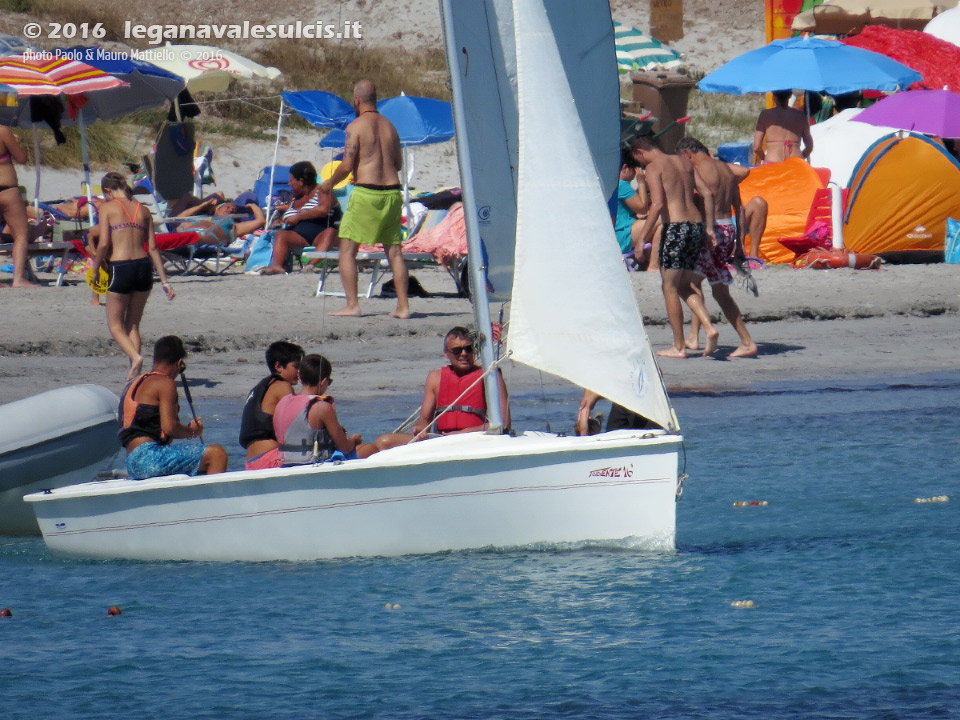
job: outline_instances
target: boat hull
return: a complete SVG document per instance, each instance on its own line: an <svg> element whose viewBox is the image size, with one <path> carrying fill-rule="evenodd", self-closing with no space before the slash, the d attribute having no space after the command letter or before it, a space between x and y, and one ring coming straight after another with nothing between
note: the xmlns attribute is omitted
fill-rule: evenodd
<svg viewBox="0 0 960 720"><path fill-rule="evenodd" d="M0 534L13 535L31 534L37 536L40 532L33 509L22 501L25 495L47 488L57 488L90 481L101 471L107 469L111 459L120 448L117 433L116 411L118 398L106 388L93 385L82 385L56 389L0 407Z"/></svg>
<svg viewBox="0 0 960 720"><path fill-rule="evenodd" d="M144 481L110 480L29 496L48 547L57 554L76 557L224 561L306 560L355 556L387 556L479 548L626 540L650 547L673 549L679 436L622 431L589 438L566 438L545 434L527 434L521 437L465 435L437 439L380 453L365 461L263 471L238 472L202 478L160 478Z"/></svg>

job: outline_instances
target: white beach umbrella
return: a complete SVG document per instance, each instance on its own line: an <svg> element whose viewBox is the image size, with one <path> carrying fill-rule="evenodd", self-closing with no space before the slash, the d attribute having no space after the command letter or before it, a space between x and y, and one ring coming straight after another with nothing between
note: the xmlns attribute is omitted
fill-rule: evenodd
<svg viewBox="0 0 960 720"><path fill-rule="evenodd" d="M951 43L960 46L960 7L956 7L940 14L933 18L924 28L924 32L932 35L940 39Z"/></svg>
<svg viewBox="0 0 960 720"><path fill-rule="evenodd" d="M231 51L211 46L189 45L166 45L163 52L158 52L151 56L152 63L185 79L188 91L224 92L228 87L231 80L239 78L251 79L259 77L273 80L281 74L277 68L264 66Z"/></svg>

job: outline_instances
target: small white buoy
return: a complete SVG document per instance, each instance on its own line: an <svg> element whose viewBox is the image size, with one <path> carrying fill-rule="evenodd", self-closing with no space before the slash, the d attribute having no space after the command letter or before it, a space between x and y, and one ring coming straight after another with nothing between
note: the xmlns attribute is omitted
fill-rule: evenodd
<svg viewBox="0 0 960 720"><path fill-rule="evenodd" d="M740 600L731 602L731 607L740 608L755 608L755 603L751 600Z"/></svg>
<svg viewBox="0 0 960 720"><path fill-rule="evenodd" d="M385 604L384 609L388 611L393 611L401 609L401 606L398 604L392 604L388 602L388 603Z"/></svg>
<svg viewBox="0 0 960 720"><path fill-rule="evenodd" d="M765 507L769 505L768 501L737 501L733 503L733 506L738 508L749 507Z"/></svg>
<svg viewBox="0 0 960 720"><path fill-rule="evenodd" d="M940 495L927 498L915 498L913 502L916 503L936 503L949 502L949 497L945 495Z"/></svg>

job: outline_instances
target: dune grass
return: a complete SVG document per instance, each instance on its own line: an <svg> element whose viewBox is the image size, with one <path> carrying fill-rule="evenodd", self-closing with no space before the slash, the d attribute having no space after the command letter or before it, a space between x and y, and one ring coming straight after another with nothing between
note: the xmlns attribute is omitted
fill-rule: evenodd
<svg viewBox="0 0 960 720"><path fill-rule="evenodd" d="M87 126L86 131L89 157L92 165L102 168L106 167L119 170L132 148L132 140L129 136L129 126L115 122L102 122ZM56 168L71 168L82 167L82 154L79 130L74 127L63 127L63 132L67 139L65 144L57 145L50 131L45 129L46 125L40 125L39 134L42 162L45 167ZM31 130L18 130L21 144L26 152L30 163L34 162L33 134Z"/></svg>
<svg viewBox="0 0 960 720"><path fill-rule="evenodd" d="M688 103L688 110L691 120L687 127L687 134L695 136L713 150L721 143L752 141L758 114L765 108L764 96L758 95L735 96L711 93L702 93L695 88L691 91Z"/></svg>

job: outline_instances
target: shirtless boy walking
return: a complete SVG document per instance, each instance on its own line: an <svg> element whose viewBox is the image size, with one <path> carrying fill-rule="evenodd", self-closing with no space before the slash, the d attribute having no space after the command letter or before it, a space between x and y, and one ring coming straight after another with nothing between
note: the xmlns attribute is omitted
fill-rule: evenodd
<svg viewBox="0 0 960 720"><path fill-rule="evenodd" d="M339 230L340 239L339 252L340 273L346 297L347 306L329 315L360 317L361 311L358 300L358 277L356 259L359 246L382 244L393 271L398 303L392 317L406 319L410 317L408 297L408 275L401 248L402 198L399 175L402 165L400 141L396 130L390 121L378 113L375 85L368 80L361 80L354 88L353 106L357 117L347 127L343 160L330 178L320 184L320 191L329 194L335 186L352 173L355 179L355 187Z"/></svg>
<svg viewBox="0 0 960 720"><path fill-rule="evenodd" d="M683 358L687 356L683 328L682 299L703 325L706 339L703 356L710 355L717 347L719 332L712 326L702 298L693 290L694 269L705 241L713 245L714 205L713 193L696 175L692 165L686 158L668 155L659 149L649 136L637 136L630 143L635 160L644 168L651 201L650 208L638 243L641 247L652 238L657 223L662 219L663 226L659 251L659 264L668 319L673 335L673 346L656 354L663 357ZM706 218L697 205L694 195L696 189L703 198Z"/></svg>
<svg viewBox="0 0 960 720"><path fill-rule="evenodd" d="M729 357L744 357L757 355L757 347L750 335L740 310L729 289L733 279L726 263L737 247L743 248L745 225L737 178L727 164L712 157L706 147L697 138L685 137L679 141L676 148L677 154L690 162L701 180L713 192L716 215L714 223L715 245L705 244L697 261L695 270L694 289L702 295L701 285L704 278L708 280L714 297L725 315L740 337L740 344ZM695 314L691 320L691 331L686 343L687 350L699 350L699 320Z"/></svg>

